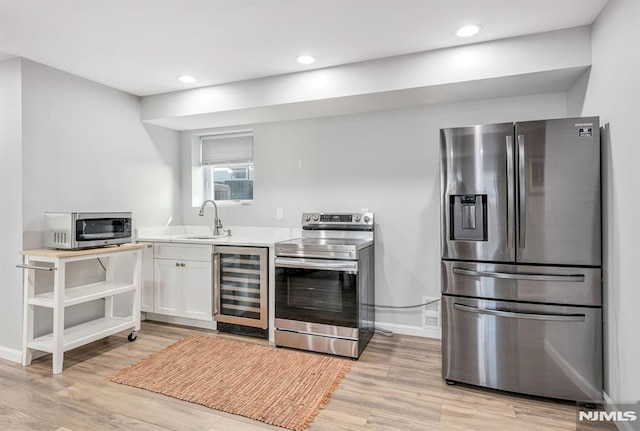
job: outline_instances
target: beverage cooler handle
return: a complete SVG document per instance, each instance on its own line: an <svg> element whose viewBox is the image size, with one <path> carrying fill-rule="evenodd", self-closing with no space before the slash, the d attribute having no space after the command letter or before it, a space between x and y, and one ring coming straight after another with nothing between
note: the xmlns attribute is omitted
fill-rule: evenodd
<svg viewBox="0 0 640 431"><path fill-rule="evenodd" d="M526 230L526 167L525 158L524 135L517 135L518 145L518 153L519 175L519 248L525 248Z"/></svg>
<svg viewBox="0 0 640 431"><path fill-rule="evenodd" d="M523 280L554 282L584 282L585 278L584 274L547 274L525 273L509 273L503 272L481 271L472 270L461 268L453 268L453 273L458 275L475 276L494 278L502 279Z"/></svg>
<svg viewBox="0 0 640 431"><path fill-rule="evenodd" d="M510 249L514 247L514 240L513 236L514 232L514 181L515 183L514 173L513 138L511 135L506 136L507 174L507 216L506 220L507 236L507 248Z"/></svg>
<svg viewBox="0 0 640 431"><path fill-rule="evenodd" d="M219 292L220 288L220 253L215 251L212 255L213 267L213 285L214 307L214 316L220 315L220 296Z"/></svg>
<svg viewBox="0 0 640 431"><path fill-rule="evenodd" d="M457 310L474 313L510 318L537 320L552 321L575 322L585 322L585 314L543 314L523 312L516 312L494 309L489 309L464 305L456 303L453 307Z"/></svg>

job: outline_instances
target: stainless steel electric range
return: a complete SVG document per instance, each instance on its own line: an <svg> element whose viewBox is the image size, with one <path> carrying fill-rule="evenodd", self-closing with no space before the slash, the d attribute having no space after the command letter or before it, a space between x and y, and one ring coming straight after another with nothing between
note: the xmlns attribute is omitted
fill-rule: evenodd
<svg viewBox="0 0 640 431"><path fill-rule="evenodd" d="M374 333L375 314L374 309L374 217L372 213L304 213L302 217L302 238L279 242L275 246L275 345L358 358Z"/></svg>

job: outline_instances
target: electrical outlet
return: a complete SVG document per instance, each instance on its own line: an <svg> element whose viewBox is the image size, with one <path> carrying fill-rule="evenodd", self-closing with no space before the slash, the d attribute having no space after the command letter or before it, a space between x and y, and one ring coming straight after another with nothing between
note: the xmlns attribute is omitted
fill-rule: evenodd
<svg viewBox="0 0 640 431"><path fill-rule="evenodd" d="M433 302L435 301L439 301L441 297L437 297L423 296L422 299L422 303L425 304L432 302L431 304L427 305L424 306L423 310L433 309L438 302Z"/></svg>
<svg viewBox="0 0 640 431"><path fill-rule="evenodd" d="M276 219L279 220L283 220L284 216L283 215L283 208L277 208L276 211Z"/></svg>
<svg viewBox="0 0 640 431"><path fill-rule="evenodd" d="M422 325L423 329L436 330L440 330L441 326L441 316L440 301L438 301L424 306L422 313ZM423 303L428 303L439 299L441 299L437 297L433 297L423 296Z"/></svg>

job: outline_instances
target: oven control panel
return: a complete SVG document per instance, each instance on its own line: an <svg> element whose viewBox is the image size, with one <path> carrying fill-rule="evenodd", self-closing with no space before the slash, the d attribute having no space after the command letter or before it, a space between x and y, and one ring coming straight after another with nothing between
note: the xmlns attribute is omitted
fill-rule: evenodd
<svg viewBox="0 0 640 431"><path fill-rule="evenodd" d="M338 230L343 229L347 230L351 229L362 230L373 230L374 218L373 213L303 213L302 218L302 225L303 229L331 229Z"/></svg>

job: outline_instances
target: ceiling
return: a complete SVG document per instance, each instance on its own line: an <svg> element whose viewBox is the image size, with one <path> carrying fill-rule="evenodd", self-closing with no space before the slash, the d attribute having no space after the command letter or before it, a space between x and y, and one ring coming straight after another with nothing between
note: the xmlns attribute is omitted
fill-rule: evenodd
<svg viewBox="0 0 640 431"><path fill-rule="evenodd" d="M609 0L254 0L0 0L0 60L13 56L23 57L141 96L314 69L454 46L591 24ZM478 35L464 40L453 35L454 28L467 23L480 23L484 28ZM318 60L313 66L302 66L294 60L298 54L316 55ZM193 75L198 81L193 84L185 84L177 80L177 75Z"/></svg>

